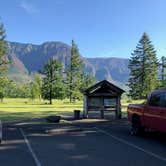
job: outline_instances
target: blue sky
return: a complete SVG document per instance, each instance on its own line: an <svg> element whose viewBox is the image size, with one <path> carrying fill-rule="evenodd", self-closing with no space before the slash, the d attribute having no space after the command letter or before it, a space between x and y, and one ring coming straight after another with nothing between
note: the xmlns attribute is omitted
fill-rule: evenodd
<svg viewBox="0 0 166 166"><path fill-rule="evenodd" d="M76 42L82 55L86 57L121 57L126 58L130 57L131 53L135 48L143 32L147 32L155 47L158 57L166 56L166 0L0 0L0 15L7 32L7 40L28 43L40 44L46 41L61 41L70 44L73 38Z"/></svg>

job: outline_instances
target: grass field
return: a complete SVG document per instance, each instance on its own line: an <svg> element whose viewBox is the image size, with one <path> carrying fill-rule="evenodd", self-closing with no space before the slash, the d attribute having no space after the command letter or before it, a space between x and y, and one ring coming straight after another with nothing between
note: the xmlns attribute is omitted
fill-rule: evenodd
<svg viewBox="0 0 166 166"><path fill-rule="evenodd" d="M49 102L36 100L37 101L32 101L29 99L4 99L3 103L0 103L0 120L7 122L11 121L30 120L32 119L45 117L51 115L71 115L73 114L73 110L82 110L83 108L83 104L82 102L70 103L66 100L60 101L62 100L54 100L52 105L46 104ZM134 101L130 102L122 101L122 110L123 114L125 114L127 106L130 103L140 103L143 101Z"/></svg>

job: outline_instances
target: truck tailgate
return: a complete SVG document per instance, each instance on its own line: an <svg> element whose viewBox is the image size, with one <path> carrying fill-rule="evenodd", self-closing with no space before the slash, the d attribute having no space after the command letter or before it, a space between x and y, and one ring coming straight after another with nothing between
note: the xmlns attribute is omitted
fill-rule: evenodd
<svg viewBox="0 0 166 166"><path fill-rule="evenodd" d="M145 106L144 105L136 104L130 104L127 109L128 117L128 118L131 122L131 117L134 113L135 114L142 116L144 112L144 108Z"/></svg>

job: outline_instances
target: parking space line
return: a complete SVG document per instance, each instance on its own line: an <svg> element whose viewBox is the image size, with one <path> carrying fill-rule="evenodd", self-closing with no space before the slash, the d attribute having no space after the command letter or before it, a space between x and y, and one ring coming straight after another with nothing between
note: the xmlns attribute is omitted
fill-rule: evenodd
<svg viewBox="0 0 166 166"><path fill-rule="evenodd" d="M22 128L20 128L20 131L28 148L36 164L36 166L41 166L41 164L36 155L34 152L34 151L31 146Z"/></svg>
<svg viewBox="0 0 166 166"><path fill-rule="evenodd" d="M127 145L134 148L135 149L136 149L145 153L153 157L163 161L166 162L166 158L152 152L142 148L138 146L133 144L134 143L130 143L130 142L118 137L113 135L106 131L96 127L93 128L96 129L98 132L103 133L108 136L114 139L115 140Z"/></svg>

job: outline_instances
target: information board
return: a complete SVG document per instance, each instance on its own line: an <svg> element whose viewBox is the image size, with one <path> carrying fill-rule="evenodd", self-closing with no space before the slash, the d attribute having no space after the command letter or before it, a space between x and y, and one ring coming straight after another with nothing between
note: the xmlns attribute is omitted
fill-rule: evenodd
<svg viewBox="0 0 166 166"><path fill-rule="evenodd" d="M104 98L104 106L107 107L116 107L117 103L116 98Z"/></svg>
<svg viewBox="0 0 166 166"><path fill-rule="evenodd" d="M88 106L89 105L90 106L97 107L101 106L101 99L96 97L91 97L93 98L89 98Z"/></svg>

